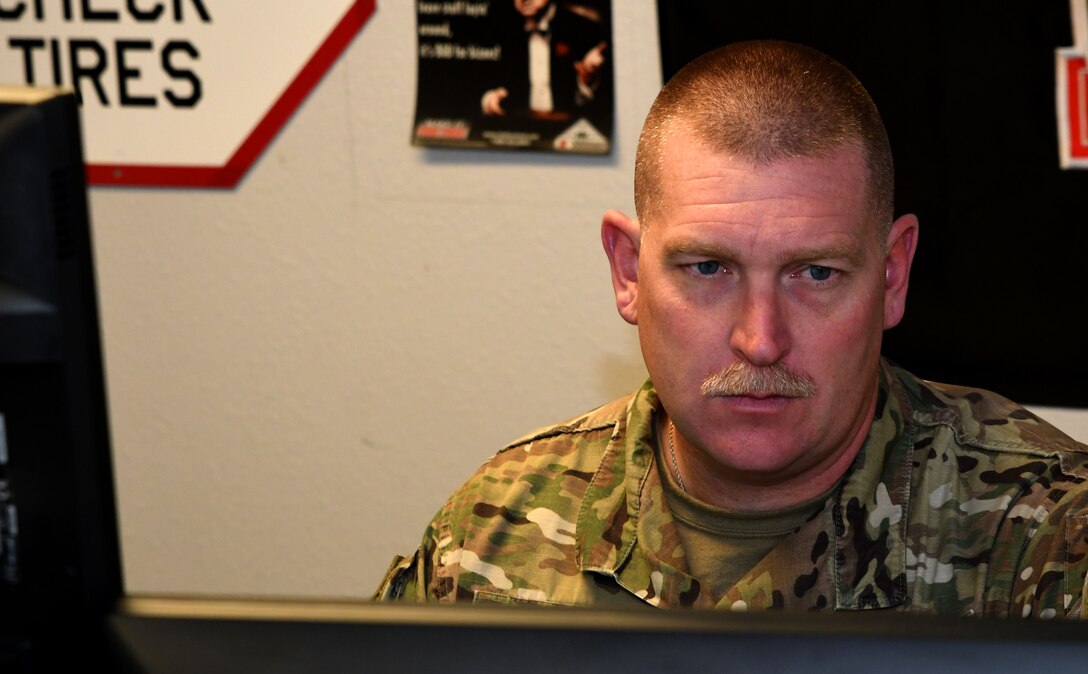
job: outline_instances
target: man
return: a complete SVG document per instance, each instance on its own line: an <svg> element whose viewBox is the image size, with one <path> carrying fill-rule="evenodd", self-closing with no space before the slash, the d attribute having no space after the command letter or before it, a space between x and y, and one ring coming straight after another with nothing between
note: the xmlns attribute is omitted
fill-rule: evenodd
<svg viewBox="0 0 1088 674"><path fill-rule="evenodd" d="M601 230L621 316L637 327L650 381L634 394L568 422L532 433L493 456L435 517L415 555L394 565L378 593L381 598L582 604L645 603L656 606L752 609L890 609L962 615L1076 617L1082 614L1088 557L1088 449L1016 405L989 392L926 383L880 358L881 338L903 315L919 225L914 215L892 216L893 172L888 141L878 113L861 85L842 66L818 52L785 42L731 44L695 60L666 84L650 111L640 139L635 170L637 222L618 212L606 213Z"/></svg>
<svg viewBox="0 0 1088 674"><path fill-rule="evenodd" d="M604 53L607 47L599 21L592 10L575 5L578 12L549 0L512 0L518 25L503 36L500 67L501 73L493 76L492 86L481 96L480 107L483 114L491 116L504 116L512 112L542 119L568 120L571 114L593 102L601 82L601 70L605 62Z"/></svg>

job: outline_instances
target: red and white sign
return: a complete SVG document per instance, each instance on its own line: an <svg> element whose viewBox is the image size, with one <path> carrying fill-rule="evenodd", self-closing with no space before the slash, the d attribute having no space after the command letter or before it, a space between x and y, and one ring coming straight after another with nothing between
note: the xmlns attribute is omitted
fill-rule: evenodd
<svg viewBox="0 0 1088 674"><path fill-rule="evenodd" d="M235 185L365 24L375 9L375 0L310 0L305 3L271 0L0 0L0 83L73 87L81 97L88 179L91 184L205 187L231 187Z"/></svg>
<svg viewBox="0 0 1088 674"><path fill-rule="evenodd" d="M1057 103L1061 167L1066 168L1088 168L1088 0L1070 0L1074 47L1057 50L1056 57L1057 79Z"/></svg>

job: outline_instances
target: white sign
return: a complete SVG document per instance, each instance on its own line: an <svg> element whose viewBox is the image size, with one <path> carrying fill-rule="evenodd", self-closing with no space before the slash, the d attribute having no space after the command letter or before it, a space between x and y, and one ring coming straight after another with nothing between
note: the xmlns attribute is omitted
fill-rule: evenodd
<svg viewBox="0 0 1088 674"><path fill-rule="evenodd" d="M88 178L92 184L231 187L237 182L374 12L375 0L313 0L303 3L280 0L245 2L241 0L0 0L0 83L74 87L81 99Z"/></svg>

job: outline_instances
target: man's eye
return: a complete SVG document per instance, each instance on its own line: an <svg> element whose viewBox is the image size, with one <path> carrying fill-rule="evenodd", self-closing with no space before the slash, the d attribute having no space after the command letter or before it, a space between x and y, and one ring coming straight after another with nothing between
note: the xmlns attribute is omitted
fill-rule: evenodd
<svg viewBox="0 0 1088 674"><path fill-rule="evenodd" d="M721 263L714 261L702 261L695 264L695 267L699 274L707 276L713 275L722 269Z"/></svg>
<svg viewBox="0 0 1088 674"><path fill-rule="evenodd" d="M824 281L830 278L833 272L831 268L814 265L808 267L808 272L811 278L816 281Z"/></svg>

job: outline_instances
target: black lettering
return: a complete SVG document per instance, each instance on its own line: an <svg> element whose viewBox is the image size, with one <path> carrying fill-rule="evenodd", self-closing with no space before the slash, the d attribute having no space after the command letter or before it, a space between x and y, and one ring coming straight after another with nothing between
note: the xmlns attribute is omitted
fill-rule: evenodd
<svg viewBox="0 0 1088 674"><path fill-rule="evenodd" d="M45 20L45 14L43 6L43 0L34 0L34 10L33 14L35 20L40 21ZM71 0L63 0L62 9L63 7L63 16L65 21L71 21L73 18Z"/></svg>
<svg viewBox="0 0 1088 674"><path fill-rule="evenodd" d="M46 10L41 4L41 0L34 0L34 21L46 21ZM72 21L72 0L63 0L61 7L64 11L64 21ZM1 9L0 11L0 17L4 17ZM24 1L19 4L26 4ZM85 5L87 0L84 0Z"/></svg>
<svg viewBox="0 0 1088 674"><path fill-rule="evenodd" d="M162 52L162 66L165 72L176 80L188 80L192 91L188 97L182 97L169 90L163 92L166 99L175 107L194 107L200 100L202 96L202 84L200 80L192 70L178 68L172 61L173 54L178 51L183 51L193 60L199 60L199 53L189 41L175 41L167 42Z"/></svg>
<svg viewBox="0 0 1088 674"><path fill-rule="evenodd" d="M0 6L0 19L18 19L25 12L26 4L25 0L17 3L13 9ZM37 21L44 21L44 15L43 0L34 0L33 18ZM67 21L72 21L72 15L71 0L63 0L64 19Z"/></svg>
<svg viewBox="0 0 1088 674"><path fill-rule="evenodd" d="M155 97L130 95L129 90L129 80L140 79L141 72L139 68L129 67L126 58L126 52L131 50L148 51L152 50L152 42L148 40L118 40L115 45L116 64L118 75L118 82L119 104L123 107L156 107L156 101Z"/></svg>
<svg viewBox="0 0 1088 674"><path fill-rule="evenodd" d="M82 105L84 99L80 80L91 79L102 106L110 106L101 82L103 73L106 68L106 53L102 46L95 40L86 40L72 39L69 44L72 85L76 92L77 98ZM92 51L97 61L92 65L85 65L80 62L80 51Z"/></svg>
<svg viewBox="0 0 1088 674"><path fill-rule="evenodd" d="M33 57L32 50L45 47L44 39L28 38L9 38L9 46L15 49L22 49L24 60L24 71L25 83L28 85L36 85L33 64Z"/></svg>
<svg viewBox="0 0 1088 674"><path fill-rule="evenodd" d="M0 4L0 19L19 19L24 12L26 8L25 2L19 2L12 8L6 7L2 4Z"/></svg>
<svg viewBox="0 0 1088 674"><path fill-rule="evenodd" d="M50 49L52 64L53 80L54 86L60 86L62 82L60 46L60 41L56 38L50 38Z"/></svg>
<svg viewBox="0 0 1088 674"><path fill-rule="evenodd" d="M203 4L202 0L191 0L194 8L197 12L204 23L211 23L211 18ZM181 23L183 19L182 14L182 5L185 0L173 0L174 18L176 22Z"/></svg>
<svg viewBox="0 0 1088 674"><path fill-rule="evenodd" d="M82 17L86 21L119 21L119 13L115 10L96 10L91 7L91 0L81 0Z"/></svg>
<svg viewBox="0 0 1088 674"><path fill-rule="evenodd" d="M150 22L157 21L162 14L165 8L162 2L157 2L152 10L143 10L137 6L137 0L126 0L126 5L129 12L136 21L146 21Z"/></svg>

